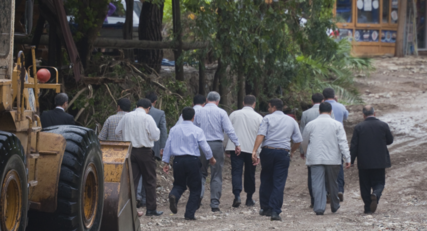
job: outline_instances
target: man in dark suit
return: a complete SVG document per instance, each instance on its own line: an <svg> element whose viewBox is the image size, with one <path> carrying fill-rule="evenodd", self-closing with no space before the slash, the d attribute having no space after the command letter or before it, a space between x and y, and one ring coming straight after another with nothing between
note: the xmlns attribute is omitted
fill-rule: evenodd
<svg viewBox="0 0 427 231"><path fill-rule="evenodd" d="M378 203L385 185L385 168L391 167L390 155L387 146L393 143L393 137L389 128L388 124L376 118L374 108L368 105L363 108L364 120L355 127L351 143L351 163L354 164L355 159L358 158L357 164L359 171L359 179L361 195L365 205L364 208L364 213L368 214L373 213L376 211Z"/></svg>
<svg viewBox="0 0 427 231"><path fill-rule="evenodd" d="M75 123L73 116L65 112L65 110L68 106L68 98L67 94L63 93L60 93L55 96L55 104L56 108L52 110L43 112L41 116L41 121L43 129L44 128L51 126L60 125L74 125Z"/></svg>

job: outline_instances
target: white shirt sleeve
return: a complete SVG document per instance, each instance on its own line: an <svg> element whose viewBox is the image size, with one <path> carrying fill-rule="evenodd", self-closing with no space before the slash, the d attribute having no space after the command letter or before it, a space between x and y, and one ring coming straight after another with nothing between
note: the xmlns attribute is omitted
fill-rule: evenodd
<svg viewBox="0 0 427 231"><path fill-rule="evenodd" d="M154 120L151 116L148 115L146 118L146 127L149 137L152 141L158 141L160 138L160 130L158 129L156 124Z"/></svg>
<svg viewBox="0 0 427 231"><path fill-rule="evenodd" d="M346 163L350 163L351 162L351 158L349 150L348 143L343 125L341 123L338 125L337 136L339 148L344 159Z"/></svg>

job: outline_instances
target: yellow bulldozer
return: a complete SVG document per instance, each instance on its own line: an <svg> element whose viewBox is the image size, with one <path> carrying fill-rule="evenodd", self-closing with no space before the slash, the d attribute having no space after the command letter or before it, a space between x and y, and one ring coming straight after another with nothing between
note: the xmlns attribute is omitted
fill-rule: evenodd
<svg viewBox="0 0 427 231"><path fill-rule="evenodd" d="M26 70L24 53L13 54L14 0L0 0L0 7L0 231L46 230L66 230L89 231L103 230L136 231L141 229L136 210L136 203L130 163L130 142L100 142L92 129L76 126L53 126L42 129L39 114L38 96L41 89L48 89L60 92L62 86L58 82L58 73L55 67L46 67L56 73L54 83L38 83L37 70L42 67L36 65L35 50L33 46L31 52L33 63Z"/></svg>

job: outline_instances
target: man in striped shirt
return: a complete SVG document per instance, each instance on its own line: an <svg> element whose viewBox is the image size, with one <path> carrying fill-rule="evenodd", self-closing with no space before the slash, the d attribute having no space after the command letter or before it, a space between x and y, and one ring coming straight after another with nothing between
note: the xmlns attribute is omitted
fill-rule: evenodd
<svg viewBox="0 0 427 231"><path fill-rule="evenodd" d="M122 141L122 137L121 135L119 136L115 134L115 131L118 124L124 115L129 112L131 107L131 103L129 99L122 98L116 103L118 104L117 109L117 114L111 116L106 120L98 137L101 140L118 141Z"/></svg>
<svg viewBox="0 0 427 231"><path fill-rule="evenodd" d="M229 139L234 143L236 156L240 154L241 150L240 144L236 135L233 127L229 119L226 111L218 107L220 99L219 93L212 91L207 96L207 104L196 113L194 124L203 130L207 141L212 151L213 156L216 160L216 164L210 167L211 171L210 191L211 191L211 205L212 212L217 212L221 213L219 207L222 190L222 172L224 164L224 149L223 144L224 136L224 132L228 134ZM202 171L202 185L201 200L203 197L205 188L205 184L208 173L208 168L209 164L204 154L201 153Z"/></svg>

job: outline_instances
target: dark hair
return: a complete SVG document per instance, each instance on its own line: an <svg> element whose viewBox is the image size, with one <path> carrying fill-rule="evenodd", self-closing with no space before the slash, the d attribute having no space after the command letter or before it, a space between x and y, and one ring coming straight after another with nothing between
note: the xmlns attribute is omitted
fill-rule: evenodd
<svg viewBox="0 0 427 231"><path fill-rule="evenodd" d="M60 93L56 95L54 99L55 103L55 106L61 106L65 104L67 101L68 103L68 97L66 93Z"/></svg>
<svg viewBox="0 0 427 231"><path fill-rule="evenodd" d="M283 107L283 101L278 98L275 98L268 101L268 102L271 106L272 107L276 107L276 111L277 110L281 111Z"/></svg>
<svg viewBox="0 0 427 231"><path fill-rule="evenodd" d="M320 104L319 108L319 112L322 113L330 113L332 111L332 107L330 103L326 102L324 102Z"/></svg>
<svg viewBox="0 0 427 231"><path fill-rule="evenodd" d="M153 103L156 102L158 98L155 92L150 92L146 94L145 97L145 98L150 100L152 104Z"/></svg>
<svg viewBox="0 0 427 231"><path fill-rule="evenodd" d="M312 95L312 99L313 103L320 103L324 100L324 96L323 95L319 93L316 93Z"/></svg>
<svg viewBox="0 0 427 231"><path fill-rule="evenodd" d="M137 106L138 107L143 107L145 109L150 108L152 105L150 100L148 99L140 99L139 101L138 99Z"/></svg>
<svg viewBox="0 0 427 231"><path fill-rule="evenodd" d="M129 99L123 98L121 99L119 99L117 103L121 110L127 112L129 112L131 107L131 103Z"/></svg>
<svg viewBox="0 0 427 231"><path fill-rule="evenodd" d="M244 98L244 105L248 105L249 106L253 105L256 101L256 97L252 95L246 95Z"/></svg>
<svg viewBox="0 0 427 231"><path fill-rule="evenodd" d="M192 120L195 114L195 110L191 107L185 107L182 111L182 116L185 121Z"/></svg>
<svg viewBox="0 0 427 231"><path fill-rule="evenodd" d="M367 105L363 107L363 113L365 116L369 116L374 115L375 111L373 107L371 105Z"/></svg>
<svg viewBox="0 0 427 231"><path fill-rule="evenodd" d="M323 95L325 99L331 99L335 97L335 93L333 89L331 88L325 88L323 91Z"/></svg>
<svg viewBox="0 0 427 231"><path fill-rule="evenodd" d="M198 94L194 96L193 100L193 104L196 105L202 104L206 103L206 97L202 95Z"/></svg>

